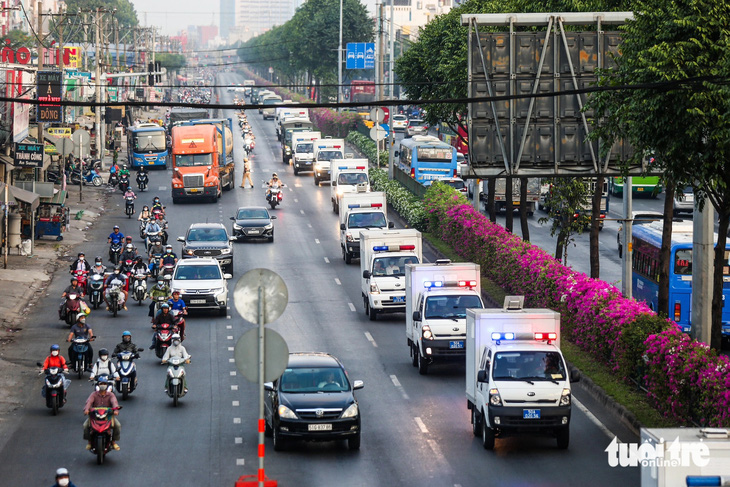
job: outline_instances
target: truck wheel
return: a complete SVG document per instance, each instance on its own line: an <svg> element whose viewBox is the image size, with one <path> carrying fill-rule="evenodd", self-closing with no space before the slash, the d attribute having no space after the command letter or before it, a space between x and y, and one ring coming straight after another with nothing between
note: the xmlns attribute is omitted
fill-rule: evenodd
<svg viewBox="0 0 730 487"><path fill-rule="evenodd" d="M418 355L418 350L416 346L415 345L411 343L410 348L411 358L411 362L413 367L417 367L418 363L418 358L417 353Z"/></svg>
<svg viewBox="0 0 730 487"><path fill-rule="evenodd" d="M298 175L299 171L297 167L295 165L293 169L294 175Z"/></svg>
<svg viewBox="0 0 730 487"><path fill-rule="evenodd" d="M319 180L315 175L314 180L314 185L318 187L319 185Z"/></svg>
<svg viewBox="0 0 730 487"><path fill-rule="evenodd" d="M344 259L346 264L348 264L348 265L352 263L352 255L350 252L346 251L345 252Z"/></svg>
<svg viewBox="0 0 730 487"><path fill-rule="evenodd" d="M332 203L332 210L334 213L338 213L334 200Z"/></svg>
<svg viewBox="0 0 730 487"><path fill-rule="evenodd" d="M369 314L369 303L367 297L363 296L363 300L364 304L363 303L365 315L368 316Z"/></svg>
<svg viewBox="0 0 730 487"><path fill-rule="evenodd" d="M472 432L475 437L479 437L481 433L482 423L481 415L477 412L476 407L472 407Z"/></svg>
<svg viewBox="0 0 730 487"><path fill-rule="evenodd" d="M376 321L377 319L378 312L376 309L372 308L370 308L369 311L369 317L370 321Z"/></svg>
<svg viewBox="0 0 730 487"><path fill-rule="evenodd" d="M418 371L420 375L427 375L428 371L428 363L421 354L417 346L415 351L417 356L418 366Z"/></svg>
<svg viewBox="0 0 730 487"><path fill-rule="evenodd" d="M487 450L494 450L495 440L494 431L487 425L486 421L481 421L481 428L482 446Z"/></svg>
<svg viewBox="0 0 730 487"><path fill-rule="evenodd" d="M557 447L560 449L567 449L569 445L569 427L565 427L557 430L556 438L557 442Z"/></svg>

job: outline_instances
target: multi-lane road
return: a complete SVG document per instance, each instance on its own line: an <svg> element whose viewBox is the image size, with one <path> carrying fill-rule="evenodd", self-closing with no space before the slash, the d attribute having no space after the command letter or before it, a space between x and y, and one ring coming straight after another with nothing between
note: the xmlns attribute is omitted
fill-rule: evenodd
<svg viewBox="0 0 730 487"><path fill-rule="evenodd" d="M341 257L336 216L331 211L328 186L314 187L309 175L294 176L290 168L281 164L281 151L271 122L252 111L248 116L258 140L253 158L253 178L257 185L277 171L287 185L282 206L275 210L275 243L239 243L234 250L234 276L228 288L249 269L266 266L280 274L288 286L289 303L283 316L270 326L284 337L291 351L328 351L342 360L352 379L362 379L366 386L357 394L361 408L363 433L361 451L351 452L341 443L301 443L284 452L274 453L267 438L267 474L284 486L351 486L638 485L638 469L610 468L604 451L613 437L586 408L574 407L570 449L558 451L552 438L519 437L498 440L495 452L486 452L472 435L464 392L464 366L433 366L425 377L410 365L402 315L390 315L371 323L362 311L358 265L346 265ZM81 436L83 402L91 391L90 382L73 380L67 405L53 418L40 396L41 379L18 385L26 391L24 407L18 412L6 438L0 440L0 485L41 485L49 482L56 467L66 466L79 487L98 485L232 486L239 476L257 472L257 390L236 371L233 349L237 339L254 325L241 320L232 302L228 318L198 313L188 318L186 347L194 359L188 369L190 391L176 409L163 390L165 370L148 350L138 362L139 386L119 414L123 426L120 451L110 453L104 466L96 466L95 457L86 451ZM150 190L137 199L143 205L159 194L168 209L171 242L193 222L221 222L227 225L237 206L265 204L263 188L227 191L217 204L171 204L169 170L151 174ZM57 298L67 283L67 273L58 273L43 304L28 316L21 339L5 353L5 358L31 367L45 356L51 343L63 341L69 330L56 317ZM119 343L123 329L131 330L136 344L148 346L151 335L146 307L132 304L115 319L101 309L88 317L96 335L95 350ZM123 216L122 198L117 193L113 212L108 212L83 249L87 256L107 255L106 237L115 223L139 242L137 224ZM238 179L241 175L242 154L240 133L234 134ZM232 73L220 75L219 84L239 83L243 79ZM220 102L230 102L233 94L220 90ZM224 115L236 119L232 109Z"/></svg>

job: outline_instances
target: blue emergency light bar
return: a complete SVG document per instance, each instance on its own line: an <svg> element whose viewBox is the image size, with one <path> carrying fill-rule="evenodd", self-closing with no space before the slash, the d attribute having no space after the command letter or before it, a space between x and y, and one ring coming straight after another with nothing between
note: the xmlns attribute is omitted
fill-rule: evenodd
<svg viewBox="0 0 730 487"><path fill-rule="evenodd" d="M424 287L427 288L435 288L433 287L440 288L444 285L443 281L424 281Z"/></svg>
<svg viewBox="0 0 730 487"><path fill-rule="evenodd" d="M348 207L349 209L358 208L380 208L383 206L382 203L374 203L370 204L349 204Z"/></svg>
<svg viewBox="0 0 730 487"><path fill-rule="evenodd" d="M496 341L503 340L514 340L516 335L512 332L502 332L504 333L497 332L493 332L491 335L492 340Z"/></svg>
<svg viewBox="0 0 730 487"><path fill-rule="evenodd" d="M400 251L415 250L415 245L397 245L393 246L374 246L372 251L391 251L395 252Z"/></svg>

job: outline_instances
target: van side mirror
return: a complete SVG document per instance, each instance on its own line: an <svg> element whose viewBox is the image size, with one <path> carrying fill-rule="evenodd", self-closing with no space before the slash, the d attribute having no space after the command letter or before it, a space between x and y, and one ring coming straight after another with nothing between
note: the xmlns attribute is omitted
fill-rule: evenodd
<svg viewBox="0 0 730 487"><path fill-rule="evenodd" d="M413 321L422 321L422 316L420 311L414 311L413 314L412 319L413 317Z"/></svg>
<svg viewBox="0 0 730 487"><path fill-rule="evenodd" d="M234 218L236 217L230 217L229 219L233 221L237 220Z"/></svg>
<svg viewBox="0 0 730 487"><path fill-rule="evenodd" d="M265 382L264 385L264 389L267 391L274 391L274 387L273 382Z"/></svg>
<svg viewBox="0 0 730 487"><path fill-rule="evenodd" d="M388 224L388 228L390 229L394 228L394 222L389 222Z"/></svg>
<svg viewBox="0 0 730 487"><path fill-rule="evenodd" d="M179 236L177 239L177 241L182 242L186 241L185 240L183 236Z"/></svg>
<svg viewBox="0 0 730 487"><path fill-rule="evenodd" d="M337 186L337 182L336 180L332 180L331 182L331 186Z"/></svg>
<svg viewBox="0 0 730 487"><path fill-rule="evenodd" d="M371 275L369 270L364 270L362 275L364 279L369 279Z"/></svg>
<svg viewBox="0 0 730 487"><path fill-rule="evenodd" d="M487 371L485 370L479 370L477 374L477 382L484 383L484 382L488 382L487 377Z"/></svg>
<svg viewBox="0 0 730 487"><path fill-rule="evenodd" d="M571 368L570 373L570 382L572 383L579 382L580 380L580 375L577 369Z"/></svg>
<svg viewBox="0 0 730 487"><path fill-rule="evenodd" d="M400 155L399 151L394 151L394 158L399 158L400 156Z"/></svg>
<svg viewBox="0 0 730 487"><path fill-rule="evenodd" d="M343 223L340 224L340 229L342 230L346 230L346 225Z"/></svg>

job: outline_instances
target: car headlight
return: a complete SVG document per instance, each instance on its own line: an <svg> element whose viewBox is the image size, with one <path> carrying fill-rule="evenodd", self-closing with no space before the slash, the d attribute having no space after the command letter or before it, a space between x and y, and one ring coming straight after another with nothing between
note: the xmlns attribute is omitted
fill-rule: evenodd
<svg viewBox="0 0 730 487"><path fill-rule="evenodd" d="M424 339L429 340L433 340L433 335L430 329L430 325L423 325L422 328L422 335Z"/></svg>
<svg viewBox="0 0 730 487"><path fill-rule="evenodd" d="M341 417L342 418L353 418L357 417L359 413L359 409L357 403L354 403L348 407L344 412Z"/></svg>
<svg viewBox="0 0 730 487"><path fill-rule="evenodd" d="M354 239L351 233L346 233L346 241L349 242L353 242L354 240Z"/></svg>
<svg viewBox="0 0 730 487"><path fill-rule="evenodd" d="M225 288L218 288L212 290L214 295L217 296L227 293Z"/></svg>
<svg viewBox="0 0 730 487"><path fill-rule="evenodd" d="M499 395L498 389L494 388L489 390L489 404L492 406L502 406L502 402L500 394Z"/></svg>
<svg viewBox="0 0 730 487"><path fill-rule="evenodd" d="M564 388L562 392L561 397L559 402L559 406L569 406L571 403L571 393L570 389L566 388Z"/></svg>
<svg viewBox="0 0 730 487"><path fill-rule="evenodd" d="M377 284L378 283L372 282L370 284L370 292L373 294L380 294L379 288Z"/></svg>
<svg viewBox="0 0 730 487"><path fill-rule="evenodd" d="M194 251L192 250L187 250L184 252L188 255L194 255Z"/></svg>
<svg viewBox="0 0 730 487"><path fill-rule="evenodd" d="M241 230L242 228L241 226L235 223L233 225L233 229L236 230Z"/></svg>
<svg viewBox="0 0 730 487"><path fill-rule="evenodd" d="M273 228L273 223L271 223L267 224L264 228L265 230L269 230Z"/></svg>
<svg viewBox="0 0 730 487"><path fill-rule="evenodd" d="M291 155L291 149L289 147L285 147L285 152L287 155Z"/></svg>
<svg viewBox="0 0 730 487"><path fill-rule="evenodd" d="M342 196L344 192L344 190L340 188L339 187L336 191L337 196Z"/></svg>
<svg viewBox="0 0 730 487"><path fill-rule="evenodd" d="M231 249L229 248L225 248L221 250L221 254L229 254L231 253Z"/></svg>
<svg viewBox="0 0 730 487"><path fill-rule="evenodd" d="M278 413L280 418L289 419L297 419L296 415L291 409L286 406L282 405L281 404L278 408Z"/></svg>

